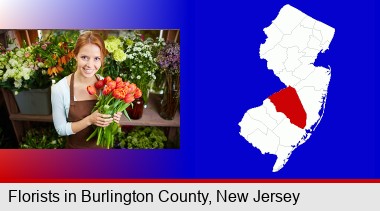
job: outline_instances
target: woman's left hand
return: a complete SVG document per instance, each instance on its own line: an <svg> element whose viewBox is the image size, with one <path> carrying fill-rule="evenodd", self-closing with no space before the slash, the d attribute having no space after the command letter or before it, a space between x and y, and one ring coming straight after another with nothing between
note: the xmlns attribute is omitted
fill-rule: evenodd
<svg viewBox="0 0 380 211"><path fill-rule="evenodd" d="M117 112L119 113L115 113L113 117L114 123L115 121L118 125L119 124L121 116L122 116L122 112Z"/></svg>

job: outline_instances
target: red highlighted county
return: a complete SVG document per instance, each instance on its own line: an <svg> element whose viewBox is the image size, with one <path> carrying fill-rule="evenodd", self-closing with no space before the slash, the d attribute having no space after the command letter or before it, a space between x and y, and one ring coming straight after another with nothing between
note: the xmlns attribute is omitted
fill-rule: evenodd
<svg viewBox="0 0 380 211"><path fill-rule="evenodd" d="M306 113L298 95L296 91L293 87L289 86L289 87L283 89L278 92L275 93L269 97L270 101L273 103L276 108L276 111L284 113L287 118L289 118L291 123L299 127L299 128L304 129L306 125L307 114Z"/></svg>

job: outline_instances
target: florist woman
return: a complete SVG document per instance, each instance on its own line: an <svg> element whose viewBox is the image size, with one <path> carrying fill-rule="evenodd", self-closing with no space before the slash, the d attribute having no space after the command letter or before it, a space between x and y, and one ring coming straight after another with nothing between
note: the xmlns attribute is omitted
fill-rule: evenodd
<svg viewBox="0 0 380 211"><path fill-rule="evenodd" d="M89 31L83 33L79 36L74 49L75 58L77 62L76 71L62 79L56 84L52 86L52 91L51 95L53 119L54 125L59 135L64 136L68 136L66 148L101 148L96 145L96 139L85 141L89 137L94 130L92 125L102 127L106 127L113 121L119 123L121 112L117 113L112 117L107 114L102 114L97 111L91 112L97 101L96 95L90 95L87 91L87 86L93 85L96 81L100 80L100 76L96 74L97 72L104 63L104 59L107 53L103 40L99 34Z"/></svg>

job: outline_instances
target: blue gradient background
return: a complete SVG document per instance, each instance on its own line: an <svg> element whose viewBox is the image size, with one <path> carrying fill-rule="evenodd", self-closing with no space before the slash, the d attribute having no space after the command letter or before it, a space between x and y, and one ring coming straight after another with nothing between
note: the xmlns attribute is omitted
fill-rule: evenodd
<svg viewBox="0 0 380 211"><path fill-rule="evenodd" d="M70 0L54 3L50 1L13 1L8 0L0 2L0 29L181 29L181 149L175 150L0 150L0 179L21 178L39 178L43 179L62 178L380 178L380 147L376 134L378 113L375 108L378 104L379 74L375 67L375 62L378 57L376 36L378 29L375 14L375 0L367 0L342 3L338 1L287 1L277 0L255 1L234 1L211 3L200 1L153 1L96 1L82 2ZM248 109L261 105L263 100L284 86L266 67L266 61L259 59L259 46L267 39L262 29L269 26L282 7L288 3L310 16L335 28L336 33L328 51L317 59L316 65L331 66L332 74L325 114L317 129L307 142L294 151L285 167L278 173L271 172L275 159L274 155L263 155L240 136L238 123Z"/></svg>

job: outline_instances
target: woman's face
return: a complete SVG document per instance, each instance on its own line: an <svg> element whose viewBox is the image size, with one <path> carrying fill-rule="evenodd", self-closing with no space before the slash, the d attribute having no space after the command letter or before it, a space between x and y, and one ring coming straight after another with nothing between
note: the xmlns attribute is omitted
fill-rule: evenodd
<svg viewBox="0 0 380 211"><path fill-rule="evenodd" d="M77 65L77 69L81 74L83 76L88 78L93 76L99 69L101 66L101 52L100 48L96 45L90 43L85 45L79 50L77 57L76 55Z"/></svg>

